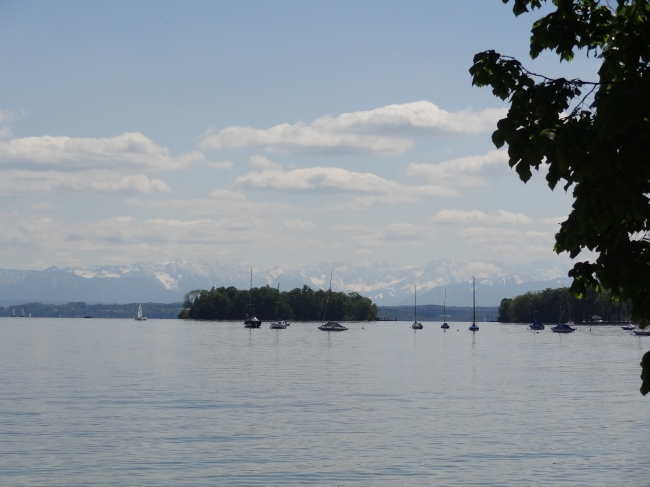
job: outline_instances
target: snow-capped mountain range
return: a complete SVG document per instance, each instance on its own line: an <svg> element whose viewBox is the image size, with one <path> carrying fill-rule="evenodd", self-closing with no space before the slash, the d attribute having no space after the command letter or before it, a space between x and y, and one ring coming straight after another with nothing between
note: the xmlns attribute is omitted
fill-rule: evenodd
<svg viewBox="0 0 650 487"><path fill-rule="evenodd" d="M355 292L369 297L379 305L407 305L413 302L414 285L417 284L419 304L442 304L446 287L448 306L471 306L471 277L477 276L477 306L496 306L504 297L513 297L524 292L569 285L566 266L539 263L522 266L496 262L472 262L460 264L448 261L438 260L422 266L403 266L382 262L365 265L353 265L342 263L323 263L293 267L275 266L263 269L253 269L253 287L280 284L283 291L306 285L315 288L328 288L330 272L334 268L333 291ZM225 286L234 286L240 289L249 288L251 268L240 262L201 261L187 262L178 260L173 262L151 262L128 265L59 268L51 267L43 271L0 269L0 304L5 305L31 301L50 302L82 301L104 303L154 302L178 302L189 290Z"/></svg>

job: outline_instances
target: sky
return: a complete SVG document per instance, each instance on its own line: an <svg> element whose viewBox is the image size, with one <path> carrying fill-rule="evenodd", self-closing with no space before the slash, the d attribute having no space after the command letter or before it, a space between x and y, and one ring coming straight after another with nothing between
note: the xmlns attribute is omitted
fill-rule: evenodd
<svg viewBox="0 0 650 487"><path fill-rule="evenodd" d="M517 16L499 0L398 1L96 2L0 1L0 267L30 269L177 260L239 260L256 266L297 265L333 261L360 264L382 261L415 266L439 259L458 261L558 262L563 259L552 251L555 230L571 209L572 194L546 187L543 170L525 185L508 166L506 150L496 150L489 137L508 108L488 90L472 87L469 71L474 54L489 49L519 58L529 68L550 76L596 78L597 63L583 56L562 65L552 53L531 61L528 55L530 28L538 13Z"/></svg>

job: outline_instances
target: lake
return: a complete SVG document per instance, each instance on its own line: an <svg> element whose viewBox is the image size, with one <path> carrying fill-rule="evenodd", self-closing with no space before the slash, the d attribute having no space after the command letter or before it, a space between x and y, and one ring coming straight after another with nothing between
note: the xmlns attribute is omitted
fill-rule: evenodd
<svg viewBox="0 0 650 487"><path fill-rule="evenodd" d="M294 323L287 330L246 329L239 323L186 322L179 320L133 320L1 318L0 329L0 484L7 486L47 485L246 486L326 485L341 486L528 486L641 486L650 484L647 450L650 439L650 399L639 394L640 357L650 348L650 337L635 337L615 326L581 327L571 335L527 331L527 326L484 323L476 334L467 331L467 323L451 323L451 331L443 332L435 322L416 332L406 322L352 323L346 333L325 333L312 323Z"/></svg>

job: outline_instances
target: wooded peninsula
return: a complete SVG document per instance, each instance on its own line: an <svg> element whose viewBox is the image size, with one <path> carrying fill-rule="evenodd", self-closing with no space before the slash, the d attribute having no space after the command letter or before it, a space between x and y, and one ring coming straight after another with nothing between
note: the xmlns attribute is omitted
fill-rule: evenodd
<svg viewBox="0 0 650 487"><path fill-rule="evenodd" d="M549 289L534 293L528 292L511 299L507 298L502 300L498 310L499 311L498 322L526 323L535 320L546 323L553 323L564 322L571 319L577 322L617 322L630 320L631 308L630 302L620 302L613 299L609 290L597 294L592 288L588 288L581 300L572 296L568 288Z"/></svg>
<svg viewBox="0 0 650 487"><path fill-rule="evenodd" d="M252 314L261 320L266 321L278 318L287 320L306 321L323 321L328 292L321 290L314 290L307 286L278 293L277 289L268 285L250 290L239 290L233 286L191 291L185 295L184 308L178 317L199 320L244 320L249 314L249 306L252 292ZM326 319L340 321L375 321L377 313L377 307L371 300L356 293L330 292ZM278 306L278 311L276 316L276 302Z"/></svg>

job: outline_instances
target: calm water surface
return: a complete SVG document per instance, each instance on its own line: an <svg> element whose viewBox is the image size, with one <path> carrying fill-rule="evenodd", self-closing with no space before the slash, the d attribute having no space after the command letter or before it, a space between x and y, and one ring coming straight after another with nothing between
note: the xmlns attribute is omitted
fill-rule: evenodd
<svg viewBox="0 0 650 487"><path fill-rule="evenodd" d="M513 486L538 485L577 486L649 486L650 400L638 394L641 356L650 348L650 337L634 337L617 327L580 327L573 335L528 332L526 326L485 323L474 336L463 323L444 333L432 322L416 333L407 322L351 324L349 331L337 334L318 331L316 324L293 324L287 330L245 329L241 324L161 321L2 318L0 324L0 485L122 485L171 486L234 485Z"/></svg>

